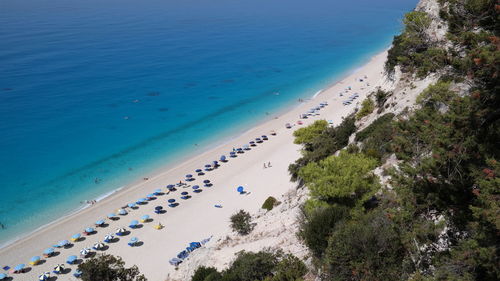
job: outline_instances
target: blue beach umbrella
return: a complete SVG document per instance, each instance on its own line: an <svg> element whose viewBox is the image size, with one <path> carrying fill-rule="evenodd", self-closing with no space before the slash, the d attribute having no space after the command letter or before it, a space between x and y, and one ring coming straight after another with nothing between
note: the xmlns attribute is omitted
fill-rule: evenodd
<svg viewBox="0 0 500 281"><path fill-rule="evenodd" d="M77 256L73 255L72 255L68 257L66 261L68 264L74 264L77 259Z"/></svg>
<svg viewBox="0 0 500 281"><path fill-rule="evenodd" d="M213 166L211 164L207 164L203 167L207 168L211 168Z"/></svg>
<svg viewBox="0 0 500 281"><path fill-rule="evenodd" d="M197 173L201 173L202 171L202 169L196 169L195 172Z"/></svg>
<svg viewBox="0 0 500 281"><path fill-rule="evenodd" d="M168 199L168 203L173 203L177 200L174 199Z"/></svg>
<svg viewBox="0 0 500 281"><path fill-rule="evenodd" d="M126 205L130 208L132 208L136 207L136 203L130 203Z"/></svg>
<svg viewBox="0 0 500 281"><path fill-rule="evenodd" d="M155 197L155 195L153 194L149 194L146 196L147 198L148 199Z"/></svg>
<svg viewBox="0 0 500 281"><path fill-rule="evenodd" d="M225 160L226 162L226 156L225 155L221 155L220 157L220 161L224 162Z"/></svg>
<svg viewBox="0 0 500 281"><path fill-rule="evenodd" d="M236 153L237 152L231 151L229 154L232 156L234 156Z"/></svg>
<svg viewBox="0 0 500 281"><path fill-rule="evenodd" d="M58 246L63 247L68 245L69 243L69 241L67 240L63 240L59 242L58 245Z"/></svg>
<svg viewBox="0 0 500 281"><path fill-rule="evenodd" d="M54 249L53 248L50 248L46 249L43 253L46 255L50 255L54 253Z"/></svg>
<svg viewBox="0 0 500 281"><path fill-rule="evenodd" d="M95 222L95 225L100 226L104 224L104 220L99 220Z"/></svg>
<svg viewBox="0 0 500 281"><path fill-rule="evenodd" d="M162 190L160 189L156 189L154 192L155 195L158 195L162 193Z"/></svg>
<svg viewBox="0 0 500 281"><path fill-rule="evenodd" d="M72 235L71 240L76 241L81 238L81 234L79 233Z"/></svg>
<svg viewBox="0 0 500 281"><path fill-rule="evenodd" d="M145 198L142 198L138 199L136 203L138 204L142 204L146 202L148 200Z"/></svg>
<svg viewBox="0 0 500 281"><path fill-rule="evenodd" d="M207 179L202 182L206 184L211 182L210 181L210 180Z"/></svg>
<svg viewBox="0 0 500 281"><path fill-rule="evenodd" d="M30 263L34 265L35 265L40 262L41 259L40 256L34 256L30 259Z"/></svg>
<svg viewBox="0 0 500 281"><path fill-rule="evenodd" d="M16 271L20 271L24 269L25 268L25 264L18 264L18 265L14 267L15 272Z"/></svg>
<svg viewBox="0 0 500 281"><path fill-rule="evenodd" d="M184 177L188 178L192 178L193 177L192 174L188 174Z"/></svg>
<svg viewBox="0 0 500 281"><path fill-rule="evenodd" d="M214 166L217 166L218 165L218 161L215 160L212 162Z"/></svg>
<svg viewBox="0 0 500 281"><path fill-rule="evenodd" d="M82 273L81 271L77 269L73 274L73 276L77 277L77 278L81 277Z"/></svg>
<svg viewBox="0 0 500 281"><path fill-rule="evenodd" d="M198 190L199 188L199 186L197 185L195 185L193 186L192 187L193 190Z"/></svg>
<svg viewBox="0 0 500 281"><path fill-rule="evenodd" d="M168 186L167 184L167 189L171 190L171 189L175 188L175 185L171 184L169 184Z"/></svg>
<svg viewBox="0 0 500 281"><path fill-rule="evenodd" d="M237 192L242 193L243 193L244 189L243 186L239 186L237 189Z"/></svg>
<svg viewBox="0 0 500 281"><path fill-rule="evenodd" d="M111 219L116 217L117 216L113 213L110 213L106 216Z"/></svg>
<svg viewBox="0 0 500 281"><path fill-rule="evenodd" d="M85 233L91 233L95 232L94 228L90 227L88 227L85 229Z"/></svg>
<svg viewBox="0 0 500 281"><path fill-rule="evenodd" d="M134 244L138 242L140 240L136 237L132 237L129 242L130 245L130 243Z"/></svg>
<svg viewBox="0 0 500 281"><path fill-rule="evenodd" d="M251 145L255 145L255 141L250 141L249 144Z"/></svg>
<svg viewBox="0 0 500 281"><path fill-rule="evenodd" d="M138 220L132 220L129 225L132 229L133 228L135 227L139 224Z"/></svg>
<svg viewBox="0 0 500 281"><path fill-rule="evenodd" d="M0 280L3 280L7 278L7 275L3 273L0 273Z"/></svg>
<svg viewBox="0 0 500 281"><path fill-rule="evenodd" d="M189 192L183 191L185 192L181 192L181 195L185 195L184 196L189 194L187 193Z"/></svg>
<svg viewBox="0 0 500 281"><path fill-rule="evenodd" d="M159 211L163 209L163 207L161 206L157 206L156 205L155 210Z"/></svg>
<svg viewBox="0 0 500 281"><path fill-rule="evenodd" d="M142 221L146 221L149 220L150 216L148 215L143 215L141 218Z"/></svg>
<svg viewBox="0 0 500 281"><path fill-rule="evenodd" d="M118 210L118 214L121 215L127 215L127 211L123 209L119 209L121 210Z"/></svg>

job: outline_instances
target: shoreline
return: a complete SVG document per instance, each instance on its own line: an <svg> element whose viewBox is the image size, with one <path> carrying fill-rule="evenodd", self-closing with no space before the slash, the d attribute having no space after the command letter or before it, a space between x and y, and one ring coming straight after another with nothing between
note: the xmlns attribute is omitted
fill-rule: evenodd
<svg viewBox="0 0 500 281"><path fill-rule="evenodd" d="M102 200L93 205L87 206L82 209L75 211L32 232L18 239L7 245L3 245L0 249L0 257L7 257L4 262L16 259L18 263L25 262L30 258L30 253L22 254L22 248L28 248L28 244L38 245L36 251L40 252L51 245L36 243L36 240L41 240L56 242L56 237L68 237L75 233L69 233L54 235L54 239L46 238L52 233L57 233L57 227L72 229L78 232L74 226L66 226L72 222L79 221L76 219L81 219L81 226L80 231L87 224L92 222L107 214L112 208L116 209L131 201L134 196L139 195L139 191L144 195L152 191L145 189L154 187L162 188L166 185L165 178L172 177L183 178L184 174L181 171L188 173L193 171L187 167L193 166L201 166L195 163L205 163L199 160L206 159L214 159L214 155L218 155L222 151L225 155L229 151L226 147L233 146L229 144L240 142L236 146L246 143L250 138L246 137L251 135L258 136L270 133L267 129L272 128L277 131L281 140L281 135L289 141L291 149L295 149L291 138L291 131L284 128L285 123L294 123L297 119L295 111L304 112L313 102L322 102L317 99L324 97L330 104L327 109L335 109L330 99L338 100L336 87L341 87L346 80L356 74L365 70L380 61L385 62L385 58L387 49L384 50L369 58L365 63L361 63L361 67L358 65L353 69L347 71L337 79L328 84L328 86L322 89L302 102L296 103L291 102L289 105L277 110L273 117L263 118L254 125L247 129L238 130L238 132L221 142L212 143L200 148L183 159L177 159L171 163L159 168L148 175L149 179L145 181L141 179L136 180L116 191L111 191L109 196L105 196ZM337 115L329 119L336 119L336 125L341 118L340 113L350 112L354 109L355 103L349 106L338 107L339 111L332 112ZM145 206L131 212L132 213L140 212L144 209L150 208L151 203ZM226 166L231 166L232 158L228 164L223 164L221 170L226 169ZM373 89L376 84L370 81L370 86L368 90ZM129 219L131 215L121 218L118 223L120 226L122 219ZM110 222L112 230L117 226L116 223ZM317 118L311 118L303 122L306 124ZM163 185L156 185L154 181L162 181ZM213 172L208 172L206 176L211 177ZM102 236L100 227L97 236ZM205 193L198 196L203 200ZM282 120L290 115L292 119ZM289 182L288 175L286 172L286 182ZM298 156L298 154L288 156L293 158ZM327 117L321 116L320 119L328 119ZM228 177L228 174L220 177L223 178ZM274 137L270 137L270 142L272 142ZM266 142L261 146L267 146ZM15 258L9 258L13 254ZM46 263L52 263L51 259ZM261 161L257 159L252 159L255 161ZM254 154L252 151L247 154ZM219 171L214 171L214 173L219 173ZM160 200L165 197L160 196ZM261 149L257 146L256 150ZM234 161L238 161L237 157ZM43 240L40 236L44 236ZM77 248L81 245L77 244Z"/></svg>

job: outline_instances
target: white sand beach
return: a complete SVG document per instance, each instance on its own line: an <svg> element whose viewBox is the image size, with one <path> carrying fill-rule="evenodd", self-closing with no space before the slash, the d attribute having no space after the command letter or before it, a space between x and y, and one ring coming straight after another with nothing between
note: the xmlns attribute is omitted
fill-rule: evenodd
<svg viewBox="0 0 500 281"><path fill-rule="evenodd" d="M383 69L387 53L383 52L375 56L365 65L339 82L324 90L313 99L301 102L298 106L274 119L258 125L227 143L211 149L153 177L128 187L82 211L57 222L0 250L0 266L14 266L23 262L31 268L26 273L8 274L16 280L36 280L41 273L52 270L57 264L65 264L68 256L79 255L80 250L104 239L105 234L114 233L117 228L122 227L129 229L128 225L133 220L138 220L145 214L150 215L153 220L142 224L141 228L131 230L130 234L121 237L118 242L109 244L109 248L101 252L121 256L129 266L136 264L149 281L164 281L176 270L168 261L188 246L190 242L197 241L214 236L220 236L230 232L229 217L240 209L253 213L258 211L265 199L269 196L279 197L295 187L295 183L290 182L288 165L300 157L300 146L293 144L293 131L320 119L330 120L337 125L360 104L363 99L379 85L384 82ZM188 184L202 186L203 192L193 193L191 187L179 188L174 192L162 195L135 210L115 221L105 219L107 214L114 212L122 206L141 198L159 188L166 192L165 185L183 181L186 174L193 174L196 179ZM63 239L69 239L74 233L82 233L85 228L93 225L99 219L104 219L109 226L96 228L97 233L85 237L84 241L77 242L69 249L56 249L57 255L43 260L42 264L34 266L28 265L31 257L37 255L42 256L43 251ZM240 147L262 135L267 135L270 139L231 159L218 168L208 172L203 176L198 176L193 172L223 155L228 156L234 147ZM298 125L299 116L324 101L328 102L327 106L319 110L319 114L302 120L303 125ZM78 265L65 265L72 270L65 274L58 275L57 280L78 280L72 275ZM127 245L131 237L138 237L143 244L134 248ZM349 105L342 105L347 98L356 92L360 96ZM176 199L179 205L174 208L167 207L167 199ZM167 212L159 215L154 213L154 208L159 205L163 206ZM179 199L182 191L188 191L192 198L185 200ZM235 190L239 186L243 186L248 193L241 195ZM207 178L213 183L213 187L203 187L203 182ZM160 221L165 227L159 231L152 227ZM293 124L291 129L284 128L286 123ZM264 163L271 162L271 167L264 168ZM276 137L269 134L272 130L276 132ZM220 204L223 208L214 208L215 204ZM345 93L347 86L351 86L351 90Z"/></svg>

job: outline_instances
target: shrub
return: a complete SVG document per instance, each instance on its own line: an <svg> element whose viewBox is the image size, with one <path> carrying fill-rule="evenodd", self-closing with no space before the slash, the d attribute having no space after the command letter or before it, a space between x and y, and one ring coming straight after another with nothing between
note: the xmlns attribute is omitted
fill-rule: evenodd
<svg viewBox="0 0 500 281"><path fill-rule="evenodd" d="M289 171L292 176L292 181L298 180L298 171L309 163L312 162L320 161L333 154L347 145L349 138L356 130L355 119L352 114L351 116L346 117L340 125L334 128L328 127L309 144L305 144L302 152L303 156L294 163L289 166Z"/></svg>
<svg viewBox="0 0 500 281"><path fill-rule="evenodd" d="M192 275L191 281L212 281L219 280L222 276L217 270L217 269L213 267L208 267L202 266L197 268L193 276Z"/></svg>
<svg viewBox="0 0 500 281"><path fill-rule="evenodd" d="M325 130L328 126L328 122L324 120L317 120L312 124L306 127L301 128L295 131L294 132L293 134L295 138L294 141L295 144L305 144L310 143Z"/></svg>
<svg viewBox="0 0 500 281"><path fill-rule="evenodd" d="M300 259L290 254L288 254L283 256L278 264L275 269L275 273L273 277L268 280L270 281L301 281L303 276L307 273L307 269L304 263Z"/></svg>
<svg viewBox="0 0 500 281"><path fill-rule="evenodd" d="M136 265L129 268L124 268L125 262L119 257L104 254L106 255L101 255L85 260L82 264L78 265L78 269L82 272L81 279L84 281L145 281L147 280L139 271Z"/></svg>
<svg viewBox="0 0 500 281"><path fill-rule="evenodd" d="M375 105L371 98L368 97L362 102L362 106L359 112L357 113L356 118L358 120L368 115L373 112Z"/></svg>
<svg viewBox="0 0 500 281"><path fill-rule="evenodd" d="M267 277L272 277L275 269L279 262L277 255L269 251L261 251L256 253L243 251L239 253L236 259L227 270L223 272L223 280L232 281L248 281L263 280Z"/></svg>
<svg viewBox="0 0 500 281"><path fill-rule="evenodd" d="M329 280L406 280L409 276L403 276L405 250L398 233L394 230L395 226L382 211L374 211L363 216L359 219L339 224L329 239L328 246L326 250L326 267Z"/></svg>
<svg viewBox="0 0 500 281"><path fill-rule="evenodd" d="M313 199L327 202L331 204L336 203L352 206L360 206L363 202L372 197L379 187L378 178L371 172L377 166L377 160L366 156L362 154L351 154L343 151L337 156L331 156L317 163L310 163L299 171L299 176L303 179L310 190L310 194Z"/></svg>
<svg viewBox="0 0 500 281"><path fill-rule="evenodd" d="M231 216L230 220L231 222L231 228L235 231L241 235L246 235L250 233L253 229L253 226L251 222L251 217L249 213L244 211L245 210L240 210L239 212Z"/></svg>
<svg viewBox="0 0 500 281"><path fill-rule="evenodd" d="M321 258L328 245L328 240L336 224L349 216L349 209L341 206L330 206L326 207L320 207L304 213L301 220L298 234L305 244L317 258Z"/></svg>
<svg viewBox="0 0 500 281"><path fill-rule="evenodd" d="M278 203L277 199L271 196L269 196L265 201L262 206L262 209L266 209L268 211L272 210L274 206L276 206Z"/></svg>
<svg viewBox="0 0 500 281"><path fill-rule="evenodd" d="M394 114L389 113L380 117L373 122L367 127L361 131L356 134L355 139L357 141L362 141L363 143L362 150L367 156L379 159L379 160L385 155L392 152L391 145L391 141L394 135L392 121Z"/></svg>

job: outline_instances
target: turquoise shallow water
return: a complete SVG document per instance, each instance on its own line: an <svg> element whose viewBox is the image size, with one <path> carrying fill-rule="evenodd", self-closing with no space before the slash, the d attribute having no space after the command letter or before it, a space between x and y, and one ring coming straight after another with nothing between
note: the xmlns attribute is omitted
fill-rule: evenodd
<svg viewBox="0 0 500 281"><path fill-rule="evenodd" d="M344 1L322 0L300 1L296 0L254 1L226 0L145 1L3 0L0 4L0 182L2 194L0 198L0 221L6 228L0 231L0 244L47 223L81 206L80 201L99 197L191 152L196 142L201 147L220 141L266 118L266 112L275 112L292 104L297 98L310 96L390 44L393 35L399 31L402 14L414 8L417 0Z"/></svg>

